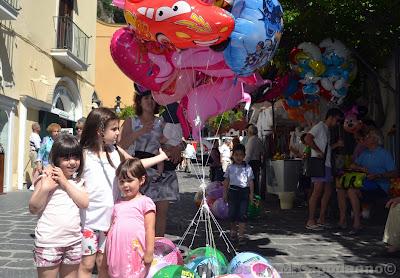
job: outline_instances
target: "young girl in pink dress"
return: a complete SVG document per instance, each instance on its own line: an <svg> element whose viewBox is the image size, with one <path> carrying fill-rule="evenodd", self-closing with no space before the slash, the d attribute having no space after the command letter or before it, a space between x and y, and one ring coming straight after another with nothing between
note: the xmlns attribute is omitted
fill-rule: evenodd
<svg viewBox="0 0 400 278"><path fill-rule="evenodd" d="M109 276L113 278L141 278L146 276L153 258L155 235L155 216L156 208L154 202L148 197L140 193L140 187L145 184L147 176L146 171L140 160L136 158L125 160L117 169L116 174L122 197L116 203L113 210L112 221L111 227L108 233L106 245L106 253Z"/></svg>

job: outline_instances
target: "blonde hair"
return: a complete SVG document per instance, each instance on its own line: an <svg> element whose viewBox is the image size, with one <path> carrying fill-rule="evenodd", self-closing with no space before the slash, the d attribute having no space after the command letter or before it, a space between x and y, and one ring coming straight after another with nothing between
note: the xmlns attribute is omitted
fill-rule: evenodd
<svg viewBox="0 0 400 278"><path fill-rule="evenodd" d="M58 131L56 130L60 131L61 130L61 126L59 124L55 123L51 123L47 128L47 132L50 133L54 131Z"/></svg>
<svg viewBox="0 0 400 278"><path fill-rule="evenodd" d="M33 122L31 127L33 131L38 128L40 128L40 127L39 123L35 122L34 123Z"/></svg>

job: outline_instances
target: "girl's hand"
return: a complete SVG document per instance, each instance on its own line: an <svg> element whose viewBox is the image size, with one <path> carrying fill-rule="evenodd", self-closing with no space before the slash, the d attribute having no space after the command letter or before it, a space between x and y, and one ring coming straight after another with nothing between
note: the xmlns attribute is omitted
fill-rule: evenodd
<svg viewBox="0 0 400 278"><path fill-rule="evenodd" d="M149 254L145 253L143 259L143 261L146 266L150 266L153 260L153 254Z"/></svg>
<svg viewBox="0 0 400 278"><path fill-rule="evenodd" d="M65 186L68 182L61 168L57 167L53 167L52 176L52 177L63 189Z"/></svg>
<svg viewBox="0 0 400 278"><path fill-rule="evenodd" d="M169 160L168 156L167 155L163 150L162 148L159 148L159 155L161 155L164 160Z"/></svg>
<svg viewBox="0 0 400 278"><path fill-rule="evenodd" d="M51 176L52 175L45 175L37 182L41 184L41 188L47 192L49 192L57 188L57 186L58 186L56 182Z"/></svg>

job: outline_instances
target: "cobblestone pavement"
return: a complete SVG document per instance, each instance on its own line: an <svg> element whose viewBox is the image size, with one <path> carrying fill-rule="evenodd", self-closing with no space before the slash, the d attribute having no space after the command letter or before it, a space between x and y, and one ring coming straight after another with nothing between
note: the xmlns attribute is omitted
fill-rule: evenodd
<svg viewBox="0 0 400 278"><path fill-rule="evenodd" d="M362 234L358 236L352 236L340 235L331 230L320 232L310 232L304 228L306 213L305 208L296 208L289 210L280 210L278 198L272 195L267 197L262 214L259 218L249 221L248 228L248 242L245 247L238 251L253 251L266 256L284 277L400 277L400 264L398 260L381 258L378 254L384 250L384 246L381 241L385 220L381 219L375 223L366 223ZM8 193L0 196L0 278L25 278L37 277L32 258L33 236L36 218L28 213L27 205L31 192L24 191ZM169 213L169 220L167 228L168 237L177 242L183 234L197 210L193 201L194 195L198 190L200 183L192 170L192 174L178 172L180 184L181 200L171 205ZM218 233L214 234L219 249L225 253L229 260L233 255L232 249L228 251ZM199 229L196 235L193 248L204 245L204 230ZM193 230L186 238L182 246L189 246L193 235ZM228 229L228 223L221 221L221 225L224 229Z"/></svg>

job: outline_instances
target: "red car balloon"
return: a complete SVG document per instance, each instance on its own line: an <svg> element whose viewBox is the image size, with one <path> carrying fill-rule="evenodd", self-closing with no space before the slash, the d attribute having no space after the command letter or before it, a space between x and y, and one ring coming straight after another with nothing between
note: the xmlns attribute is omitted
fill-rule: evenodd
<svg viewBox="0 0 400 278"><path fill-rule="evenodd" d="M130 24L138 36L145 40L157 41L165 45L182 49L191 47L216 45L228 39L234 27L234 18L230 13L221 8L207 4L199 0L154 0L150 1L138 0L126 0L124 7L125 20Z"/></svg>

